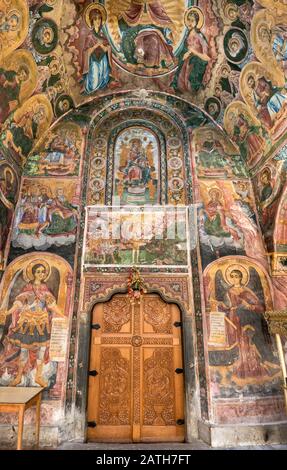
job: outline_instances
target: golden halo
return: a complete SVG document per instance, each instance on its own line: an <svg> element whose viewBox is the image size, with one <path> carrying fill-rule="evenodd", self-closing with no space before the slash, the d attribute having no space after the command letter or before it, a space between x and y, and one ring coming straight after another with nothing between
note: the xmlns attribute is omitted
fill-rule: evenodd
<svg viewBox="0 0 287 470"><path fill-rule="evenodd" d="M250 276L248 270L243 266L239 264L232 264L226 269L225 274L224 276L227 283L232 286L234 284L230 276L231 272L235 270L237 270L241 272L242 274L242 285L245 286L248 284Z"/></svg>
<svg viewBox="0 0 287 470"><path fill-rule="evenodd" d="M14 15L15 15L19 18L19 22L21 20L21 16L20 12L16 9L13 9L9 11L7 17L8 15L8 19L9 18Z"/></svg>
<svg viewBox="0 0 287 470"><path fill-rule="evenodd" d="M265 22L260 24L259 24L257 32L258 37L262 42L262 32L263 30L267 30L269 34L270 32L270 27L267 22ZM266 42L270 41L269 40L268 37Z"/></svg>
<svg viewBox="0 0 287 470"><path fill-rule="evenodd" d="M230 67L227 63L223 63L220 67L219 69L219 73L222 74L222 72L224 69L228 70L229 74L231 72L231 68Z"/></svg>
<svg viewBox="0 0 287 470"><path fill-rule="evenodd" d="M34 112L35 114L41 112L44 114L41 119L40 122L44 121L46 118L46 110L45 106L41 103L37 103L34 109Z"/></svg>
<svg viewBox="0 0 287 470"><path fill-rule="evenodd" d="M188 17L191 12L196 12L199 16L199 21L197 27L199 30L204 26L204 15L201 9L197 7L190 7L185 13L184 18L184 22L187 27L189 27L189 24Z"/></svg>
<svg viewBox="0 0 287 470"><path fill-rule="evenodd" d="M105 7L99 3L91 3L85 8L84 13L83 15L86 23L90 29L92 29L92 25L90 19L90 14L92 10L99 10L102 16L102 22L103 26L106 22L107 20L107 13Z"/></svg>
<svg viewBox="0 0 287 470"><path fill-rule="evenodd" d="M6 180L7 177L8 172L12 177L12 183L14 182L15 178L14 174L10 167L7 166L4 170L4 176Z"/></svg>
<svg viewBox="0 0 287 470"><path fill-rule="evenodd" d="M238 38L230 38L229 42L230 46L233 44L237 44L235 45L240 46L240 42Z"/></svg>
<svg viewBox="0 0 287 470"><path fill-rule="evenodd" d="M55 75L59 73L60 64L59 64L58 60L54 59L50 62L49 67L50 71L52 75ZM55 65L55 69L53 72L53 68Z"/></svg>
<svg viewBox="0 0 287 470"><path fill-rule="evenodd" d="M272 173L270 168L268 167L264 167L260 174L259 179L260 177L260 181L262 181L262 177L267 174L268 174L269 177L270 175L270 179L272 177Z"/></svg>
<svg viewBox="0 0 287 470"><path fill-rule="evenodd" d="M48 279L51 273L51 270L49 265L45 260L41 259L37 259L28 264L24 273L24 277L25 281L29 282L34 280L34 276L32 272L33 267L38 264L40 264L44 266L47 274L45 279L43 280L46 281Z"/></svg>
<svg viewBox="0 0 287 470"><path fill-rule="evenodd" d="M55 35L53 30L50 26L46 26L48 27L43 28L42 32L42 36L43 36L45 32L49 32L50 34L50 44L53 40Z"/></svg>
<svg viewBox="0 0 287 470"><path fill-rule="evenodd" d="M19 31L21 27L22 23L21 18L22 20L20 12L16 9L13 9L9 11L7 17L8 17L8 21L14 14L18 19L18 22L15 28L12 29L12 31Z"/></svg>
<svg viewBox="0 0 287 470"><path fill-rule="evenodd" d="M267 25L269 29L272 29L275 25L275 18L271 13L270 15L267 11L265 15Z"/></svg>
<svg viewBox="0 0 287 470"><path fill-rule="evenodd" d="M235 108L229 109L226 115L227 115L231 122L234 119L232 118L236 118L238 117L238 113L239 113L238 109Z"/></svg>
<svg viewBox="0 0 287 470"><path fill-rule="evenodd" d="M48 195L51 197L52 197L52 192L51 187L43 185L43 186L40 187L40 191L42 190L46 190Z"/></svg>
<svg viewBox="0 0 287 470"><path fill-rule="evenodd" d="M220 199L222 196L222 192L219 188L215 187L211 188L208 191L209 196L213 195L211 194L215 192L218 194L219 194Z"/></svg>
<svg viewBox="0 0 287 470"><path fill-rule="evenodd" d="M248 82L250 78L253 78L256 83L256 80L257 78L255 73L253 72L249 72L245 77L246 83L248 86Z"/></svg>
<svg viewBox="0 0 287 470"><path fill-rule="evenodd" d="M225 15L231 20L234 21L234 17L233 17L232 13L235 12L235 14L239 15L239 10L237 6L238 5L231 4L227 4L227 5L224 10Z"/></svg>

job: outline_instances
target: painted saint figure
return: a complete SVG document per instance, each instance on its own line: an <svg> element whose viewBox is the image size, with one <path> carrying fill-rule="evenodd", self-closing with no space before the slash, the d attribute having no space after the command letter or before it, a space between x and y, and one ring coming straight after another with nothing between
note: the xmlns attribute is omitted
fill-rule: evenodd
<svg viewBox="0 0 287 470"><path fill-rule="evenodd" d="M286 25L276 25L272 31L271 39L272 49L273 52L277 61L277 62L281 64L284 72L285 77L287 78L287 32Z"/></svg>
<svg viewBox="0 0 287 470"><path fill-rule="evenodd" d="M14 118L14 120L11 124L10 128L7 130L6 137L3 143L9 147L15 152L24 160L32 149L35 139L39 138L39 133L40 125L45 122L46 116L46 108L42 105L37 105L34 110L32 109Z"/></svg>
<svg viewBox="0 0 287 470"><path fill-rule="evenodd" d="M271 174L269 168L265 168L267 169L264 169L261 175L260 180L262 184L262 187L260 197L260 202L263 203L272 195L273 190Z"/></svg>
<svg viewBox="0 0 287 470"><path fill-rule="evenodd" d="M16 47L20 45L19 40L21 37L21 27L23 23L23 17L21 12L14 8L10 10L5 12L1 12L0 17L0 56L7 50L12 50ZM12 2L10 2L6 5L8 5Z"/></svg>
<svg viewBox="0 0 287 470"><path fill-rule="evenodd" d="M4 255L6 244L8 237L13 214L16 196L15 191L15 177L11 169L7 165L4 170L0 176L0 269L3 269L4 263Z"/></svg>
<svg viewBox="0 0 287 470"><path fill-rule="evenodd" d="M223 146L220 141L215 139L212 133L209 133L204 141L200 147L198 154L199 167L202 172L203 169L205 175L215 175L223 173L223 174L239 176L247 176L247 173L245 169L242 164L242 161L239 155L230 155L224 150Z"/></svg>
<svg viewBox="0 0 287 470"><path fill-rule="evenodd" d="M200 232L202 242L207 245L212 247L212 250L216 252L216 257L220 257L220 249L226 246L235 245L240 242L240 232L234 227L230 216L226 211L220 199L222 195L221 191L216 188L212 188L209 192L210 200L204 207L201 212L202 220L201 219L202 224Z"/></svg>
<svg viewBox="0 0 287 470"><path fill-rule="evenodd" d="M274 232L274 239L276 244L286 248L287 244L287 198L286 193L285 195L280 206L279 211L277 218L276 225Z"/></svg>
<svg viewBox="0 0 287 470"><path fill-rule="evenodd" d="M35 382L42 387L48 387L48 382L43 376L43 367L49 360L49 345L51 334L51 325L53 316L65 317L57 305L57 301L54 295L48 287L46 282L51 273L51 269L47 262L41 260L29 264L24 277L29 281L16 296L10 309L5 308L2 304L0 311L2 317L6 317L11 315L11 322L5 340L5 347L4 352L0 360L0 369L8 366L11 361L16 362L17 366L17 373L10 385L14 386L20 384L25 373L31 372L36 367L35 378Z"/></svg>
<svg viewBox="0 0 287 470"><path fill-rule="evenodd" d="M90 94L107 86L111 78L112 66L111 48L102 30L104 24L107 18L106 11L102 5L98 4L90 4L85 12L85 19L88 26L92 31L87 35L82 51L82 58L81 62L82 74L82 93L86 94Z"/></svg>
<svg viewBox="0 0 287 470"><path fill-rule="evenodd" d="M22 188L22 193L20 202L17 207L12 234L12 243L14 247L20 247L24 249L28 249L34 246L42 250L52 245L62 246L74 243L76 234L78 219L77 208L69 202L65 194L65 188L61 187L56 188L53 196L51 190L48 186L39 184Z"/></svg>
<svg viewBox="0 0 287 470"><path fill-rule="evenodd" d="M258 297L256 293L247 286L249 276L245 268L235 265L227 268L225 277L229 285L222 300L211 299L212 307L218 309L218 311L225 312L227 317L226 326L227 351L233 351L232 356L228 363L228 366L232 360L233 366L233 374L242 379L252 378L272 375L278 372L279 367L270 345L270 339L265 338L266 333L263 329L261 318L265 309L264 302Z"/></svg>
<svg viewBox="0 0 287 470"><path fill-rule="evenodd" d="M47 214L45 223L39 227L39 232L43 232L48 235L55 235L67 233L74 233L76 229L77 225L77 210L69 202L66 198L63 188L59 188L56 190L56 194L53 199L46 202L46 206Z"/></svg>
<svg viewBox="0 0 287 470"><path fill-rule="evenodd" d="M250 74L247 79L247 83L250 89L252 101L257 111L259 117L262 121L265 126L269 129L273 128L274 121L276 116L282 109L286 104L287 96L283 93L283 89L272 85L271 81L262 76L256 81L254 75Z"/></svg>
<svg viewBox="0 0 287 470"><path fill-rule="evenodd" d="M122 35L122 50L126 60L128 63L141 65L147 68L168 68L174 64L173 47L172 49L173 37L172 33L173 25L172 21L167 14L160 0L131 0L128 9L121 12L120 16L118 17L120 30Z"/></svg>
<svg viewBox="0 0 287 470"><path fill-rule="evenodd" d="M243 113L240 113L237 118L234 114L232 117L234 126L233 131L233 135L235 140L239 147L241 155L248 164L252 165L256 164L263 152L266 144L266 140L261 134L262 130L259 126L253 125Z"/></svg>
<svg viewBox="0 0 287 470"><path fill-rule="evenodd" d="M35 172L38 170L38 173L43 172L43 173L48 172L47 173L52 175L71 174L76 170L78 162L79 157L78 150L72 137L67 133L65 141L61 136L57 135L53 137L53 140L45 145L45 151L41 153L38 167Z"/></svg>
<svg viewBox="0 0 287 470"><path fill-rule="evenodd" d="M192 7L185 15L185 23L189 31L188 35L185 42L184 48L179 59L179 66L173 80L172 86L176 89L183 91L188 91L195 92L202 88L205 72L210 58L208 54L208 43L206 38L200 30L203 24L203 15L200 9L196 7Z"/></svg>
<svg viewBox="0 0 287 470"><path fill-rule="evenodd" d="M29 70L27 66L21 65L17 71L11 70L6 70L0 67L0 123L4 122L12 111L19 105L19 97L22 85L24 83L29 79Z"/></svg>
<svg viewBox="0 0 287 470"><path fill-rule="evenodd" d="M287 80L287 30L285 25L281 24L276 25L272 27L270 24L269 28L265 23L259 30L259 37L261 41L265 44L270 44L272 48L272 51L274 55L276 60L281 67Z"/></svg>
<svg viewBox="0 0 287 470"><path fill-rule="evenodd" d="M146 155L140 139L135 138L130 141L131 146L126 167L122 169L123 173L126 175L125 180L132 184L136 183L140 184L144 186L148 183L151 177L151 169Z"/></svg>

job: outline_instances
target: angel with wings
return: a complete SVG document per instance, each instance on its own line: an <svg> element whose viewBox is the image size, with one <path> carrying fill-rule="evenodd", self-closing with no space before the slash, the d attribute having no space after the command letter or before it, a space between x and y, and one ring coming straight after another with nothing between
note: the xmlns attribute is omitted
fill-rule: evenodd
<svg viewBox="0 0 287 470"><path fill-rule="evenodd" d="M210 293L210 303L213 311L225 312L226 348L225 360L227 365L233 364L233 374L242 379L257 378L267 376L267 377L277 373L280 368L273 351L270 338L267 329L267 325L264 323L263 314L266 308L264 299L264 295L260 279L258 273L253 269L239 264L231 263L224 271L218 270L215 276L215 281Z"/></svg>

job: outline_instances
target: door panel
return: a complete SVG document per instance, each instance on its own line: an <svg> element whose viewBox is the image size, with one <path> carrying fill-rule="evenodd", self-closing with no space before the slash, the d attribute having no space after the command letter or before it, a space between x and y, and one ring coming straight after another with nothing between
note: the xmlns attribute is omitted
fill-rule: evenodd
<svg viewBox="0 0 287 470"><path fill-rule="evenodd" d="M97 370L97 375L91 375L89 379L88 408L88 421L97 423L95 427L88 427L88 439L96 441L139 442L172 442L184 440L184 425L177 424L177 419L184 420L181 328L174 326L174 322L180 322L180 311L176 305L165 303L157 294L146 294L141 300L140 304L132 305L126 295L119 294L114 296L108 303L96 305L93 312L93 324L97 324L97 329L92 329L90 371Z"/></svg>

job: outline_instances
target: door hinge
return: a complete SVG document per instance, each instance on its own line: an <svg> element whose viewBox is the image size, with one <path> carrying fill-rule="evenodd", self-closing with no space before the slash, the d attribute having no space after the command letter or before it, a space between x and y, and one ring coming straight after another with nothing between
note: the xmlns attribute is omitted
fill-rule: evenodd
<svg viewBox="0 0 287 470"><path fill-rule="evenodd" d="M91 328L97 330L101 328L100 324L93 324L92 323Z"/></svg>
<svg viewBox="0 0 287 470"><path fill-rule="evenodd" d="M175 368L175 373L178 374L183 374L184 372L185 371L181 368L177 368L176 370Z"/></svg>
<svg viewBox="0 0 287 470"><path fill-rule="evenodd" d="M95 428L97 425L95 421L88 421L87 424L88 427Z"/></svg>
<svg viewBox="0 0 287 470"><path fill-rule="evenodd" d="M185 424L185 420L183 419L178 419L177 421L176 419L176 424L179 425L184 425Z"/></svg>
<svg viewBox="0 0 287 470"><path fill-rule="evenodd" d="M98 375L98 372L95 370L91 370L90 372L89 370L89 374L88 372L89 376L93 376L94 377Z"/></svg>
<svg viewBox="0 0 287 470"><path fill-rule="evenodd" d="M182 322L178 321L177 321L175 323L174 321L174 326L177 328L182 327Z"/></svg>

